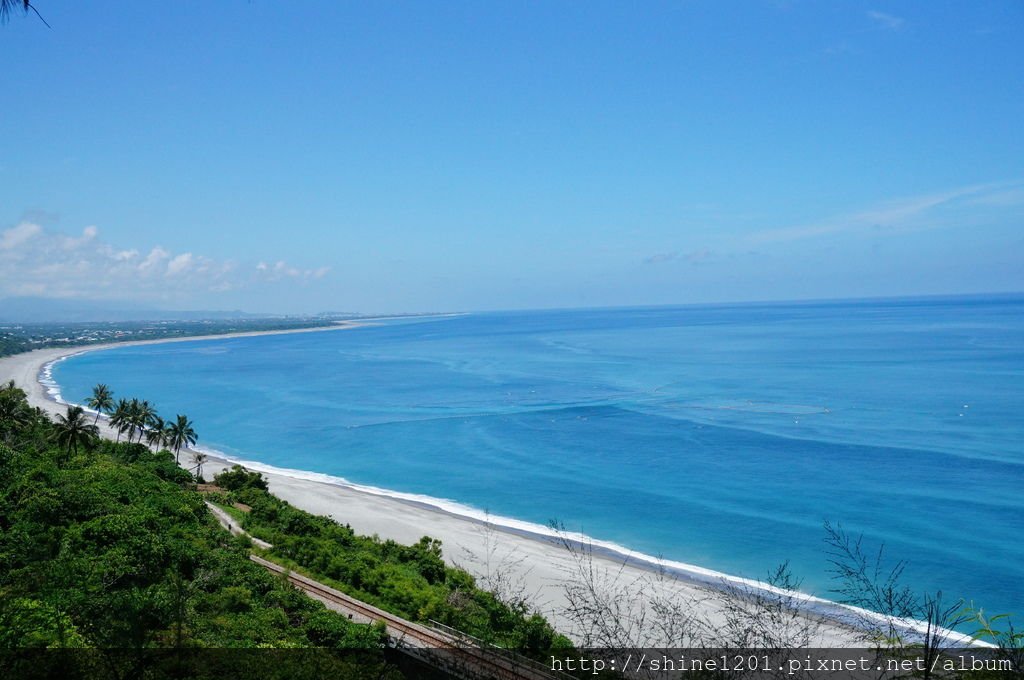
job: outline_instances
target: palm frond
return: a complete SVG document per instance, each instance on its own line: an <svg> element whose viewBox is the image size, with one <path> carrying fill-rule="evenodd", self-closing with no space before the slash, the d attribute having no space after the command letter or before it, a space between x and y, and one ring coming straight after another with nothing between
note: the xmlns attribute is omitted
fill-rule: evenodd
<svg viewBox="0 0 1024 680"><path fill-rule="evenodd" d="M35 7L32 5L30 0L0 0L0 23L7 23L13 11L18 10L22 11L22 13L27 14L29 10L33 11L43 24L50 28L50 26Z"/></svg>

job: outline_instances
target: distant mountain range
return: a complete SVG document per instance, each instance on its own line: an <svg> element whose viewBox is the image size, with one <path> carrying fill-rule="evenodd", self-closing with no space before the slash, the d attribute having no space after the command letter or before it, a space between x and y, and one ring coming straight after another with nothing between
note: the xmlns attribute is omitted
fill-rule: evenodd
<svg viewBox="0 0 1024 680"><path fill-rule="evenodd" d="M140 306L136 303L113 301L97 301L25 297L0 298L0 322L14 323L85 322L166 321L182 321L269 318L278 315L248 313L239 310L223 311L200 310L196 311L152 309Z"/></svg>

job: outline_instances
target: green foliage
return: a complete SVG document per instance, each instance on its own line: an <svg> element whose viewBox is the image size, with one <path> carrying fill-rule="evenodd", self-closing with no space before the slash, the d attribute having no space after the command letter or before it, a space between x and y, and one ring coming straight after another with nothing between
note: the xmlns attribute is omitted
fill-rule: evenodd
<svg viewBox="0 0 1024 680"><path fill-rule="evenodd" d="M88 422L82 407L69 405L65 415L58 415L52 438L64 450L63 463L67 463L73 455L77 455L79 447L92 447L98 437L99 431L97 426Z"/></svg>
<svg viewBox="0 0 1024 680"><path fill-rule="evenodd" d="M244 489L251 488L267 491L268 485L265 479L260 473L249 471L239 465L234 465L229 469L223 471L214 477L214 484L230 491L240 491Z"/></svg>
<svg viewBox="0 0 1024 680"><path fill-rule="evenodd" d="M498 600L493 594L477 588L472 577L465 571L447 566L443 559L441 542L425 536L413 545L403 545L394 541L358 535L351 528L324 517L311 515L252 485L243 485L230 494L230 498L249 505L253 510L245 516L243 528L274 546L269 555L281 563L308 574L354 596L405 618L425 623L436 621L497 645L540 658L551 649L567 649L572 646L567 639L555 632L543 617L529 611L525 604L511 606ZM217 478L218 485L227 488L243 476L230 470Z"/></svg>
<svg viewBox="0 0 1024 680"><path fill-rule="evenodd" d="M68 616L52 606L39 600L21 597L11 597L6 593L0 591L0 649L19 648L85 648L87 643Z"/></svg>
<svg viewBox="0 0 1024 680"><path fill-rule="evenodd" d="M989 616L982 609L971 607L971 621L978 627L973 636L995 646L996 650L992 657L998 661L1008 663L1008 668L1015 669L1017 677L1024 675L1024 632L1017 629L1008 614ZM966 674L972 680L983 680L1012 677L1012 674L1004 670L978 670Z"/></svg>
<svg viewBox="0 0 1024 680"><path fill-rule="evenodd" d="M59 428L29 408L28 415L6 425L11 445L0 444L0 627L0 649L89 647L102 649L143 650L150 648L299 647L357 648L375 650L374 663L382 663L383 634L379 628L352 624L250 561L244 543L220 529L192 485L190 475L176 466L172 452L151 453L144 445L101 441L92 449L67 456L67 439L56 436ZM8 387L0 388L0 397L25 398Z"/></svg>
<svg viewBox="0 0 1024 680"><path fill-rule="evenodd" d="M93 389L92 395L86 401L86 405L96 412L93 422L95 424L98 420L100 413L111 413L115 406L112 393L107 385L101 383L96 385Z"/></svg>
<svg viewBox="0 0 1024 680"><path fill-rule="evenodd" d="M141 663L147 676L242 677L281 670L281 677L396 677L383 655L384 627L353 624L247 559L251 543L222 530L210 514L189 473L177 466L173 451L153 451L138 441L145 421L139 416L125 441L96 440L90 419L71 409L60 424L53 424L40 410L28 408L23 392L10 384L0 387L0 562L0 650L19 650L18 673L44 677L62 662L61 658L25 656L25 650L87 648L101 655L80 653L62 660L73 660L84 678L97 669L113 677L138 676ZM404 617L425 622L435 620L503 646L534 654L570 646L546 621L523 606L510 607L476 587L470 574L445 565L440 542L427 537L410 546L355 534L350 527L300 511L268 493L264 477L236 466L215 478L225 492L210 499L228 507L239 501L253 507L251 513L235 514L252 533L275 544L273 557ZM308 655L287 655L268 665L265 656L194 656L195 649L309 649ZM328 650L363 650L358 660ZM152 655L155 650L175 650L175 657Z"/></svg>

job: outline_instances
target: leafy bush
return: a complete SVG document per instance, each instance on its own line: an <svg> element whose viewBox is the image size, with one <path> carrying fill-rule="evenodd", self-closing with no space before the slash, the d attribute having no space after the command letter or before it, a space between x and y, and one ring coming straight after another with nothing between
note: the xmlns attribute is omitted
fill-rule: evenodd
<svg viewBox="0 0 1024 680"><path fill-rule="evenodd" d="M0 565L0 649L91 647L100 649L141 650L156 648L257 647L320 647L368 649L379 674L383 666L383 633L381 628L354 624L250 561L244 542L229 535L212 518L187 473L176 466L170 452L153 453L138 444L100 442L67 460L52 444L52 427L43 414L29 409L27 417L4 425L5 444L0 444ZM259 488L259 481L246 474L241 488ZM25 399L5 386L0 397ZM126 670L141 657L125 658ZM363 675L363 669L348 668L352 676Z"/></svg>
<svg viewBox="0 0 1024 680"><path fill-rule="evenodd" d="M252 507L243 524L245 530L274 545L268 556L283 564L308 574L354 596L405 618L424 623L437 621L498 645L540 657L550 649L571 649L570 641L554 631L542 616L528 611L525 605L515 608L502 603L493 595L478 588L469 573L444 564L441 541L425 536L413 545L403 545L394 541L358 535L349 527L328 518L307 513L260 489L248 485L230 494L231 498Z"/></svg>
<svg viewBox="0 0 1024 680"><path fill-rule="evenodd" d="M267 491L268 487L267 481L260 473L247 470L239 465L234 465L229 469L223 471L215 476L213 481L216 485L221 487L230 491L239 491L246 488L252 488Z"/></svg>
<svg viewBox="0 0 1024 680"><path fill-rule="evenodd" d="M222 665L207 656L193 667L183 651L204 648L319 648L368 650L355 666L336 656L289 657L305 672L343 677L394 677L383 656L384 627L353 624L249 560L250 541L224 532L209 513L191 478L166 450L155 453L137 443L98 441L69 453L54 446L54 426L40 410L28 408L24 393L8 385L0 388L4 408L0 425L0 578L0 653L4 649L80 647L120 651L122 657L79 657L115 676L139 675L137 664L146 661L149 677L159 677L164 657L142 655L143 650L178 649L176 669L218 678L264 668L250 656ZM445 565L440 541L425 537L411 546L356 534L349 526L306 513L269 494L263 476L236 466L214 478L225 491L216 498L224 504L243 502L253 509L244 516L244 528L275 545L271 557L401 616L423 622L435 620L504 646L531 653L570 645L544 619L521 608L510 608L477 587L469 573Z"/></svg>

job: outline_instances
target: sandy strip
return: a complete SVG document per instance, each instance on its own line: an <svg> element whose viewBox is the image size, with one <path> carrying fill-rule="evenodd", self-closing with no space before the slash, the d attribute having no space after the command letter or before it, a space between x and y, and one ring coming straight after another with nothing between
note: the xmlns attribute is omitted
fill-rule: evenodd
<svg viewBox="0 0 1024 680"><path fill-rule="evenodd" d="M410 544L426 535L442 540L446 560L473 573L484 587L524 596L559 629L579 642L589 638L567 613L571 601L565 585L580 582L580 571L590 572L607 592L618 592L616 615L624 620L646 613L648 625L630 632L621 631L621 644L679 646L678 640L664 640L649 624L657 618L652 612L655 601L676 603L680 614L699 615L709 626L720 628L724 620L721 590L727 576L699 568L679 569L677 564L615 553L597 546L582 563L558 539L524 531L513 530L447 512L427 504L370 493L351 486L295 476L285 471L263 469L272 493L301 509L349 524L358 532ZM30 403L53 414L63 413L67 407L52 400L38 379L46 364L79 353L132 345L190 341L271 334L351 329L366 324L351 322L333 327L217 335L38 350L0 359L0 382L13 381L27 392ZM806 619L791 625L798 626L812 620L816 631L808 646L831 647L864 646L859 634L839 620L850 620L850 610L825 600L808 597ZM231 464L226 458L210 455L203 469L207 479ZM113 440L117 433L100 419L102 433ZM191 465L191 453L182 452L182 465Z"/></svg>

